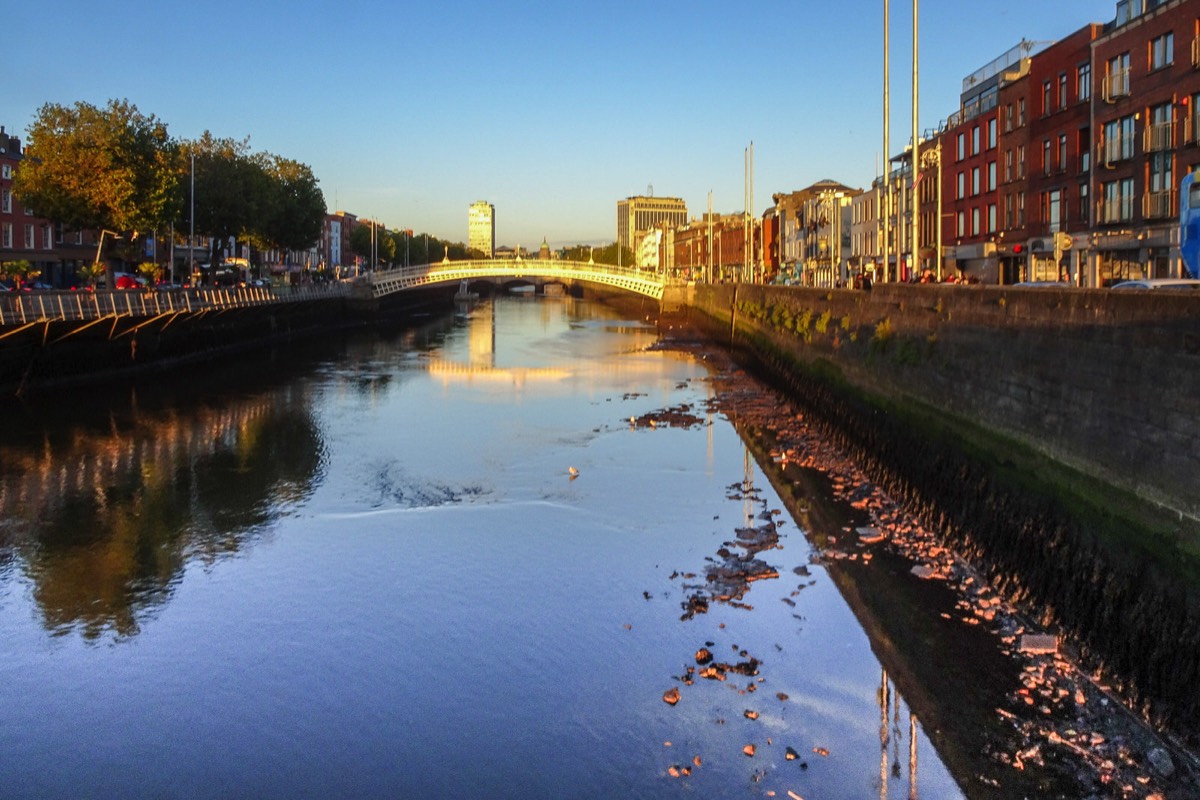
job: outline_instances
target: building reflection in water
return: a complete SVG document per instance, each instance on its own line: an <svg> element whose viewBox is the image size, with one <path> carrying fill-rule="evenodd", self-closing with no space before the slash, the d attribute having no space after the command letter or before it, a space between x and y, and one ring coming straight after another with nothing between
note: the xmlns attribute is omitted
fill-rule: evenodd
<svg viewBox="0 0 1200 800"><path fill-rule="evenodd" d="M900 759L900 749L902 737L901 725L902 715L900 694L889 679L886 667L881 667L881 683L877 694L880 711L880 788L880 799L885 800L889 795L889 776L899 780L903 774ZM908 800L918 800L917 768L917 719L915 714L908 710L908 739L907 768ZM889 755L889 743L892 749ZM889 772L889 759L891 763Z"/></svg>
<svg viewBox="0 0 1200 800"><path fill-rule="evenodd" d="M268 523L310 493L320 472L322 448L318 431L309 415L305 398L279 391L253 397L233 399L219 407L199 406L183 411L144 412L135 408L111 417L106 427L73 422L46 429L38 446L0 444L0 554L26 577L46 628L59 636L77 631L87 639L136 635L140 622L168 597L189 562L207 564L236 553L267 532Z"/></svg>

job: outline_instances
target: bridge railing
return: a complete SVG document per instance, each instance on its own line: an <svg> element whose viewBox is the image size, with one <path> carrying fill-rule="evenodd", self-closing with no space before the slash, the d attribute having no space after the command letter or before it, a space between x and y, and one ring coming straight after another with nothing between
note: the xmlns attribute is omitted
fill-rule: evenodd
<svg viewBox="0 0 1200 800"><path fill-rule="evenodd" d="M663 277L654 271L575 261L506 260L482 260L448 261L370 273L369 279L377 297L409 289L464 280L503 278L538 278L591 281L617 287L656 298L661 298L664 281Z"/></svg>
<svg viewBox="0 0 1200 800"><path fill-rule="evenodd" d="M325 284L310 284L277 288L261 287L197 287L157 290L79 291L40 291L32 293L11 292L0 295L0 326L21 325L46 321L87 321L109 317L152 317L166 314L240 308L332 298L345 295L350 287L345 281Z"/></svg>

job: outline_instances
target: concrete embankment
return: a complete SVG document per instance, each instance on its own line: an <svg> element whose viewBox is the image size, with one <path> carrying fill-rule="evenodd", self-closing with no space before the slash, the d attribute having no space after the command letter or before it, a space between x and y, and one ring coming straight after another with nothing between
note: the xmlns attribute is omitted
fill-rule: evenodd
<svg viewBox="0 0 1200 800"><path fill-rule="evenodd" d="M663 304L682 303L693 322L771 374L892 495L920 514L945 542L967 557L1012 601L1040 622L1059 628L1087 666L1096 669L1151 720L1195 744L1200 740L1200 539L1198 534L1200 433L1196 424L1200 367L1200 298L1092 291L936 286L882 286L867 292L724 285L692 288Z"/></svg>
<svg viewBox="0 0 1200 800"><path fill-rule="evenodd" d="M386 305L360 293L316 293L310 298L267 304L177 310L168 313L120 314L93 320L35 320L0 326L0 398L77 385L99 383L216 358L223 358L237 352L392 319L416 308L448 306L451 289L408 293Z"/></svg>

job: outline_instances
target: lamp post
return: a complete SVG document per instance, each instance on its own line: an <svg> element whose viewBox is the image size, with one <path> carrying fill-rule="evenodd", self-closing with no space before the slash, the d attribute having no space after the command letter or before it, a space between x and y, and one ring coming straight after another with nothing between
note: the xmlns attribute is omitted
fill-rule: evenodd
<svg viewBox="0 0 1200 800"><path fill-rule="evenodd" d="M93 273L97 270L101 268L101 254L105 236L110 236L116 239L121 238L120 234L102 228L98 242L96 254L93 267ZM109 276L106 266L104 269L106 283L111 290L112 282L108 280ZM93 274L93 280L95 278L95 274Z"/></svg>
<svg viewBox="0 0 1200 800"><path fill-rule="evenodd" d="M936 206L935 255L936 265L935 272L938 282L943 281L942 236L942 174L941 139L938 138L933 148L926 150L921 156L922 165L936 169ZM917 207L919 212L919 201Z"/></svg>

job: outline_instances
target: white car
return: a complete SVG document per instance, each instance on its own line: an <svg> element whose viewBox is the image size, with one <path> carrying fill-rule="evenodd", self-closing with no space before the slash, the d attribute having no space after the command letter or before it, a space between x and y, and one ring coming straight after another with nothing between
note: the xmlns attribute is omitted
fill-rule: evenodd
<svg viewBox="0 0 1200 800"><path fill-rule="evenodd" d="M1192 279L1142 279L1125 281L1115 284L1110 288L1115 289L1131 290L1131 289L1154 290L1165 289L1169 290L1200 291L1200 280Z"/></svg>

